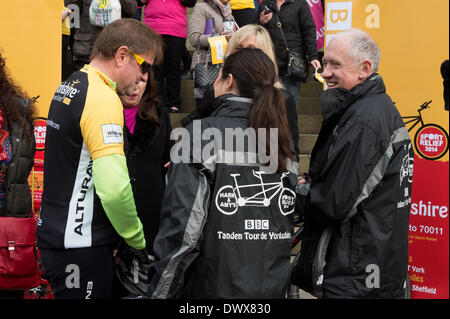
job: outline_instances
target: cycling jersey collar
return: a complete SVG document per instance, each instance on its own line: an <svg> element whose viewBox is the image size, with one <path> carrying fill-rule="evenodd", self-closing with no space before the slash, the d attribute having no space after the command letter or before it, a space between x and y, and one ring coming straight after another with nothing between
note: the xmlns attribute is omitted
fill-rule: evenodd
<svg viewBox="0 0 450 319"><path fill-rule="evenodd" d="M97 74L105 83L115 91L116 91L116 82L112 81L109 77L97 69L87 64L82 68L86 70L91 70Z"/></svg>

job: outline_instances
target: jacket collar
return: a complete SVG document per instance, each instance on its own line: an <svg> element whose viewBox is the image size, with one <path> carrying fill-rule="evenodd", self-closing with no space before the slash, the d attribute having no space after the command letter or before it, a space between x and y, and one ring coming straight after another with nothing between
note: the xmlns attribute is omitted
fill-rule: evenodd
<svg viewBox="0 0 450 319"><path fill-rule="evenodd" d="M248 118L252 104L253 104L253 100L249 98L241 97L231 94L225 94L215 99L213 103L213 107L214 111L212 112L211 116L216 117L235 117Z"/></svg>
<svg viewBox="0 0 450 319"><path fill-rule="evenodd" d="M324 91L319 94L320 102L321 102L323 119L325 121L332 117L333 117L342 113L351 105L359 99L369 96L378 94L385 93L386 89L381 75L374 73L368 77L365 81L357 85L353 88L350 91L342 88L331 89Z"/></svg>

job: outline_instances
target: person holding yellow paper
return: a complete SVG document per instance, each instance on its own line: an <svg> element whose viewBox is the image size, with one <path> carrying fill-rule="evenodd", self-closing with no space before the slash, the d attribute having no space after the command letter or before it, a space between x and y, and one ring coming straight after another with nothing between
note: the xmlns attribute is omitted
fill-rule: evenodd
<svg viewBox="0 0 450 319"><path fill-rule="evenodd" d="M229 0L204 0L206 1L196 3L189 21L187 30L189 43L197 50L193 54L191 68L191 72L194 72L195 66L199 63L212 62L211 53L211 48L209 40L210 38L222 35L231 35L224 31L224 20L230 20L234 21L230 7ZM200 87L198 88L194 88L194 96L198 106L203 97L207 87ZM225 46L222 51L225 52L226 48ZM222 44L223 46L223 40L220 40ZM215 50L217 50L217 46L215 46ZM219 42L213 42L217 44Z"/></svg>

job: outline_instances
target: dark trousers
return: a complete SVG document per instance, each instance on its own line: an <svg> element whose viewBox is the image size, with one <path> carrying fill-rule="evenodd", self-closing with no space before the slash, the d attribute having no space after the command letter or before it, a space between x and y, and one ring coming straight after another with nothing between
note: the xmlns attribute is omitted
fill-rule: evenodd
<svg viewBox="0 0 450 319"><path fill-rule="evenodd" d="M61 76L61 81L65 80L71 75L72 71L72 59L71 54L69 49L70 37L71 36L66 35L62 35L62 50L61 59L62 57L61 66L61 71L62 69Z"/></svg>
<svg viewBox="0 0 450 319"><path fill-rule="evenodd" d="M186 39L184 38L167 35L162 35L164 43L164 56L162 65L156 65L154 68L154 72L155 78L158 82L158 95L164 105L170 108L172 106L180 107L181 103L180 91L181 85L180 74L181 76L181 60L185 45Z"/></svg>
<svg viewBox="0 0 450 319"><path fill-rule="evenodd" d="M247 9L233 10L232 14L235 20L239 27L242 27L248 24L251 24L255 22L256 9L252 9L248 8Z"/></svg>
<svg viewBox="0 0 450 319"><path fill-rule="evenodd" d="M56 299L109 299L111 296L112 286L114 278L114 272L113 247L103 246L101 247L79 248L61 250L40 248L40 252L45 270L43 277L49 281Z"/></svg>

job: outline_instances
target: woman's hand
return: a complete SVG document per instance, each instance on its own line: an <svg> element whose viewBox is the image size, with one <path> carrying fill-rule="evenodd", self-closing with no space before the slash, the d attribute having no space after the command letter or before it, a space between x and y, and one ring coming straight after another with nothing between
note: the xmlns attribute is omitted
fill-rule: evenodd
<svg viewBox="0 0 450 319"><path fill-rule="evenodd" d="M64 22L69 15L73 13L72 12L70 9L66 9L62 11L62 21Z"/></svg>
<svg viewBox="0 0 450 319"><path fill-rule="evenodd" d="M231 32L222 31L220 34L220 35L224 35L225 36L227 41L233 36L234 32L229 33Z"/></svg>
<svg viewBox="0 0 450 319"><path fill-rule="evenodd" d="M263 26L264 25L271 20L273 14L272 12L268 12L265 10L263 10L260 14L260 22Z"/></svg>
<svg viewBox="0 0 450 319"><path fill-rule="evenodd" d="M316 70L321 68L321 65L319 61L315 59L316 60L312 60L311 63L311 64Z"/></svg>

